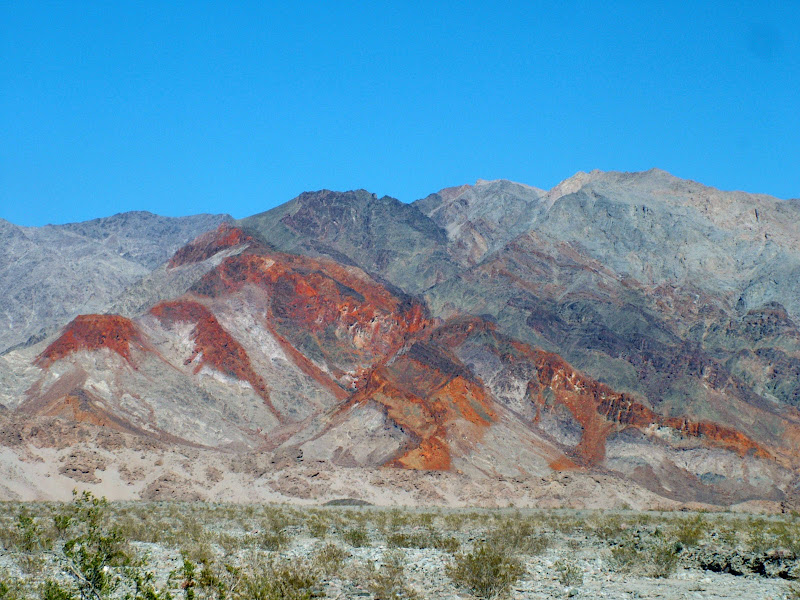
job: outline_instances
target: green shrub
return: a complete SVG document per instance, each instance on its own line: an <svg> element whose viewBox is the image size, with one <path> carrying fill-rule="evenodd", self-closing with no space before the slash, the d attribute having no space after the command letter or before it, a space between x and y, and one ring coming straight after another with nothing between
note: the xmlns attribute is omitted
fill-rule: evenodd
<svg viewBox="0 0 800 600"><path fill-rule="evenodd" d="M171 574L171 578L177 577L180 581L180 587L183 591L184 600L194 600L195 596L195 588L197 585L197 571L196 566L192 561L185 557L184 558L180 570Z"/></svg>
<svg viewBox="0 0 800 600"><path fill-rule="evenodd" d="M524 521L520 522L510 519L505 521L496 529L490 532L487 536L486 542L491 545L504 547L508 552L512 552L529 555L538 555L543 553L550 544L550 538L535 529L532 524Z"/></svg>
<svg viewBox="0 0 800 600"><path fill-rule="evenodd" d="M619 537L626 530L627 526L623 523L622 518L618 515L601 515L590 522L590 530L596 537L602 541L609 542Z"/></svg>
<svg viewBox="0 0 800 600"><path fill-rule="evenodd" d="M583 571L573 560L559 560L554 563L554 568L558 574L558 579L561 584L566 587L576 587L583 584Z"/></svg>
<svg viewBox="0 0 800 600"><path fill-rule="evenodd" d="M316 515L309 518L306 522L306 526L311 537L322 539L326 537L329 531L330 527L327 521L320 516Z"/></svg>
<svg viewBox="0 0 800 600"><path fill-rule="evenodd" d="M791 600L800 600L800 584L796 583L797 582L793 582L788 585L786 590L787 592L787 598Z"/></svg>
<svg viewBox="0 0 800 600"><path fill-rule="evenodd" d="M75 490L72 504L53 518L58 519L56 529L61 528L61 533L66 539L57 558L63 572L68 578L68 583L64 584L50 580L45 581L40 590L40 596L46 600L73 600L76 596L83 600L102 600L113 597L120 597L124 600L169 600L172 596L155 588L153 574L143 569L141 564L134 563L128 551L126 542L118 529L108 523L109 504L105 498L97 498L87 491L78 494Z"/></svg>
<svg viewBox="0 0 800 600"><path fill-rule="evenodd" d="M342 538L345 542L354 547L364 547L369 546L369 537L365 527L355 527L345 530L342 534Z"/></svg>
<svg viewBox="0 0 800 600"><path fill-rule="evenodd" d="M447 574L455 584L465 588L479 598L488 599L493 598L507 594L512 586L525 572L521 562L502 548L483 543L471 552L457 555L447 569Z"/></svg>
<svg viewBox="0 0 800 600"><path fill-rule="evenodd" d="M611 565L618 570L624 572L639 572L648 577L665 578L672 574L677 566L679 558L680 543L666 538L657 530L651 535L629 535L620 540L616 546L611 549L612 556Z"/></svg>
<svg viewBox="0 0 800 600"><path fill-rule="evenodd" d="M18 550L22 552L31 553L40 551L50 547L51 542L45 535L39 519L33 515L27 508L23 507L17 517L15 528L16 545Z"/></svg>
<svg viewBox="0 0 800 600"><path fill-rule="evenodd" d="M245 575L242 580L241 591L236 595L236 599L247 600L307 600L325 595L318 589L319 581L317 574L303 561L291 564L287 562L274 562L258 567L254 573Z"/></svg>
<svg viewBox="0 0 800 600"><path fill-rule="evenodd" d="M751 518L747 525L747 538L749 550L755 553L763 553L767 551L771 548L770 540L767 531L766 525L763 519L757 518Z"/></svg>
<svg viewBox="0 0 800 600"><path fill-rule="evenodd" d="M46 580L44 584L41 586L40 595L41 600L74 600L74 596L70 591L63 587L58 583L52 580Z"/></svg>
<svg viewBox="0 0 800 600"><path fill-rule="evenodd" d="M166 591L161 591L156 588L154 582L154 576L152 572L146 571L136 567L127 567L126 571L128 591L123 595L123 600L172 600L172 596Z"/></svg>
<svg viewBox="0 0 800 600"><path fill-rule="evenodd" d="M125 544L118 530L106 526L105 519L109 504L105 498L96 498L87 490L81 494L73 493L72 515L68 532L69 539L63 545L64 570L70 577L80 596L84 600L108 597L116 590L121 581L119 571L113 568L127 565L130 559L125 550Z"/></svg>
<svg viewBox="0 0 800 600"><path fill-rule="evenodd" d="M343 566L349 555L346 551L337 545L332 543L327 543L319 549L313 554L312 561L314 568L322 574L326 578L340 574Z"/></svg>
<svg viewBox="0 0 800 600"><path fill-rule="evenodd" d="M380 566L365 562L359 563L350 569L350 578L361 586L366 588L377 600L416 600L420 597L407 583L407 578L405 574L405 558L401 551L394 550L386 553Z"/></svg>
<svg viewBox="0 0 800 600"><path fill-rule="evenodd" d="M287 547L289 543L289 539L286 533L282 531L268 531L263 533L260 539L260 546L264 549L274 551L279 551Z"/></svg>
<svg viewBox="0 0 800 600"><path fill-rule="evenodd" d="M397 533L389 534L386 538L388 548L435 548L450 553L456 552L460 546L460 542L455 537L445 537L433 529L422 532L417 532L409 534L405 533Z"/></svg>
<svg viewBox="0 0 800 600"><path fill-rule="evenodd" d="M698 514L695 517L687 519L681 519L675 524L674 531L674 535L677 541L681 543L683 547L691 547L695 546L702 540L705 535L707 527L702 515Z"/></svg>
<svg viewBox="0 0 800 600"><path fill-rule="evenodd" d="M0 582L0 600L22 600L25 596L22 583L19 579L3 578Z"/></svg>

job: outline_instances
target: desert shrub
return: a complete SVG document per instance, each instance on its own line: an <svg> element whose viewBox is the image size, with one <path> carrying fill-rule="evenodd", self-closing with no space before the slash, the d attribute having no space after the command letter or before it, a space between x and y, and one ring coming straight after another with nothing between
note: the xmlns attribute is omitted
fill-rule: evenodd
<svg viewBox="0 0 800 600"><path fill-rule="evenodd" d="M330 529L328 521L319 515L312 515L306 522L306 527L310 536L319 539L324 539L327 535Z"/></svg>
<svg viewBox="0 0 800 600"><path fill-rule="evenodd" d="M790 600L800 600L800 586L797 582L793 582L788 584L786 589L787 595L786 597Z"/></svg>
<svg viewBox="0 0 800 600"><path fill-rule="evenodd" d="M130 561L125 542L118 530L105 524L109 505L105 498L97 498L87 491L80 494L73 492L73 504L69 507L70 515L70 526L67 531L68 538L62 549L63 570L69 575L72 583L82 599L97 599L111 596L122 581L119 570L114 568L127 565Z"/></svg>
<svg viewBox="0 0 800 600"><path fill-rule="evenodd" d="M601 515L588 523L590 531L599 539L606 542L611 541L621 536L627 527L620 515Z"/></svg>
<svg viewBox="0 0 800 600"><path fill-rule="evenodd" d="M487 535L486 542L491 545L502 546L507 551L530 555L538 555L544 552L550 544L550 538L535 529L530 522L516 522L512 520L505 520L500 526L492 531Z"/></svg>
<svg viewBox="0 0 800 600"><path fill-rule="evenodd" d="M106 498L97 498L87 491L80 493L73 492L73 502L56 515L60 520L65 540L56 559L67 579L64 583L47 579L40 589L40 597L46 600L102 600L113 597L125 600L170 600L170 594L155 588L153 574L143 568L143 564L133 560L126 542L118 529L109 522L109 506Z"/></svg>
<svg viewBox="0 0 800 600"><path fill-rule="evenodd" d="M757 518L751 518L747 524L747 541L748 549L755 553L763 553L769 550L771 545L766 525L763 519Z"/></svg>
<svg viewBox="0 0 800 600"><path fill-rule="evenodd" d="M732 549L736 547L738 543L738 532L734 527L725 525L718 524L712 533L717 544L723 548L728 548Z"/></svg>
<svg viewBox="0 0 800 600"><path fill-rule="evenodd" d="M289 544L289 537L285 530L281 529L279 524L273 522L273 528L269 529L261 534L260 539L260 547L267 550L278 551L285 549Z"/></svg>
<svg viewBox="0 0 800 600"><path fill-rule="evenodd" d="M488 599L493 598L507 594L511 587L526 571L519 560L504 549L483 542L471 552L457 555L447 569L447 574L455 584L468 590L479 598Z"/></svg>
<svg viewBox="0 0 800 600"><path fill-rule="evenodd" d="M436 514L429 512L423 512L425 513L420 513L416 515L416 522L420 525L429 528L433 526L433 522Z"/></svg>
<svg viewBox="0 0 800 600"><path fill-rule="evenodd" d="M177 529L180 537L198 540L207 537L207 531L202 521L194 514L181 515Z"/></svg>
<svg viewBox="0 0 800 600"><path fill-rule="evenodd" d="M39 593L41 600L74 600L74 597L71 591L67 589L57 582L47 579L41 587Z"/></svg>
<svg viewBox="0 0 800 600"><path fill-rule="evenodd" d="M456 552L460 546L460 542L456 538L449 536L443 536L435 530L430 529L423 532L405 533L395 533L387 535L386 540L388 548L435 548L450 553Z"/></svg>
<svg viewBox="0 0 800 600"><path fill-rule="evenodd" d="M444 526L451 531L460 531L462 528L466 520L466 518L464 514L460 512L453 512L451 513L446 513L443 517Z"/></svg>
<svg viewBox="0 0 800 600"><path fill-rule="evenodd" d="M197 585L197 569L195 563L191 560L184 556L181 567L178 571L171 573L170 579L177 579L182 590L185 600L194 600L195 596L195 588Z"/></svg>
<svg viewBox="0 0 800 600"><path fill-rule="evenodd" d="M126 583L127 591L123 596L123 600L173 600L170 592L158 590L154 583L155 578L153 573L137 567L129 567L125 570L127 579Z"/></svg>
<svg viewBox="0 0 800 600"><path fill-rule="evenodd" d="M345 562L350 554L337 545L332 543L328 543L323 546L314 552L312 559L312 564L315 569L322 574L324 578L329 578L340 573Z"/></svg>
<svg viewBox="0 0 800 600"><path fill-rule="evenodd" d="M35 516L24 506L17 516L14 532L15 545L19 551L29 553L38 552L50 547L53 541L46 535L40 518Z"/></svg>
<svg viewBox="0 0 800 600"><path fill-rule="evenodd" d="M261 529L264 531L279 532L287 532L291 527L296 527L302 523L293 514L276 507L267 507L265 517Z"/></svg>
<svg viewBox="0 0 800 600"><path fill-rule="evenodd" d="M206 540L187 540L184 546L182 546L180 552L184 560L188 560L197 564L208 564L214 561L216 557L213 549L210 543Z"/></svg>
<svg viewBox="0 0 800 600"><path fill-rule="evenodd" d="M23 584L20 580L6 577L2 577L0 580L0 600L22 600L25 596Z"/></svg>
<svg viewBox="0 0 800 600"><path fill-rule="evenodd" d="M677 566L679 558L680 543L664 537L657 529L653 535L636 534L624 536L611 551L611 566L622 572L638 572L649 577L664 578L672 574Z"/></svg>
<svg viewBox="0 0 800 600"><path fill-rule="evenodd" d="M790 551L796 556L800 555L800 527L794 523L781 522L773 526L772 530L777 542L778 546Z"/></svg>
<svg viewBox="0 0 800 600"><path fill-rule="evenodd" d="M195 579L194 592L193 597L211 600L227 600L235 597L241 592L244 576L241 568L230 564L206 563L201 565Z"/></svg>
<svg viewBox="0 0 800 600"><path fill-rule="evenodd" d="M651 545L649 556L650 559L649 566L645 574L651 577L658 578L667 578L674 572L678 564L679 554L677 547L674 543L666 540L660 540Z"/></svg>
<svg viewBox="0 0 800 600"><path fill-rule="evenodd" d="M342 538L345 542L354 547L364 547L369 546L369 537L367 531L363 526L347 528L342 534Z"/></svg>
<svg viewBox="0 0 800 600"><path fill-rule="evenodd" d="M683 547L691 547L695 546L702 540L706 533L707 527L702 515L698 514L691 518L677 520L673 525L673 529L672 533L677 541L681 543Z"/></svg>
<svg viewBox="0 0 800 600"><path fill-rule="evenodd" d="M566 587L576 587L582 585L583 581L583 571L574 561L561 559L555 562L553 566L558 575L558 579L561 584Z"/></svg>
<svg viewBox="0 0 800 600"><path fill-rule="evenodd" d="M410 517L407 511L403 511L395 508L389 511L389 526L392 530L397 531L405 526L409 525Z"/></svg>
<svg viewBox="0 0 800 600"><path fill-rule="evenodd" d="M282 560L282 562L271 562L257 567L253 573L245 574L242 578L240 585L233 597L238 600L307 600L325 595L318 589L319 579L312 568L303 561L290 563Z"/></svg>
<svg viewBox="0 0 800 600"><path fill-rule="evenodd" d="M221 547L225 556L230 556L235 554L247 546L257 545L258 543L257 539L253 539L246 536L233 534L224 532L219 532L214 537L216 544Z"/></svg>
<svg viewBox="0 0 800 600"><path fill-rule="evenodd" d="M382 562L379 566L368 562L362 562L355 565L350 569L349 576L353 581L365 588L378 600L416 600L420 597L415 590L408 585L405 570L405 558L401 551L388 551L384 556Z"/></svg>

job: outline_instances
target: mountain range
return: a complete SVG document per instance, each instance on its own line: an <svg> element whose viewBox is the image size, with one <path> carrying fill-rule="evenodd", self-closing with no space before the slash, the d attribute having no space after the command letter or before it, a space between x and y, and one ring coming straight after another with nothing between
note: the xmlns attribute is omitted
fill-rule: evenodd
<svg viewBox="0 0 800 600"><path fill-rule="evenodd" d="M580 172L548 191L499 179L445 189L409 204L361 190L308 192L272 210L237 221L224 214L174 219L136 212L71 225L24 228L0 221L5 244L0 253L0 404L0 496L7 498L61 498L78 485L118 498L322 501L349 496L379 503L493 505L787 508L797 506L800 436L800 201L739 192L723 192L655 169L641 173Z"/></svg>

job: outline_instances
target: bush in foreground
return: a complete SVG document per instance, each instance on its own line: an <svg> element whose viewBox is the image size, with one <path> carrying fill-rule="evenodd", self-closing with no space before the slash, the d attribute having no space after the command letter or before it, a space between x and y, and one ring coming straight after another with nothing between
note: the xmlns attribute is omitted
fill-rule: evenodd
<svg viewBox="0 0 800 600"><path fill-rule="evenodd" d="M482 543L471 552L457 555L447 570L447 574L455 584L465 588L479 598L490 599L506 595L510 589L526 571L517 557L509 555L501 549Z"/></svg>

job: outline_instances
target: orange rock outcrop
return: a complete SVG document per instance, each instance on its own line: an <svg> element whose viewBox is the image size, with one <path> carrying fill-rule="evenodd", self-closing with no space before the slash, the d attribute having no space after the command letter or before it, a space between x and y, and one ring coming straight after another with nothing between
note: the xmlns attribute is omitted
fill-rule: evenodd
<svg viewBox="0 0 800 600"><path fill-rule="evenodd" d="M92 351L107 348L131 363L131 345L140 345L141 341L138 329L130 319L117 315L91 314L80 315L70 322L58 338L47 347L35 361L41 366L46 366L79 350L87 350Z"/></svg>
<svg viewBox="0 0 800 600"><path fill-rule="evenodd" d="M187 362L191 362L199 357L199 361L194 370L196 374L204 365L208 365L214 369L226 375L249 383L268 405L273 412L277 413L270 400L267 384L253 369L247 352L223 327L207 307L197 302L189 300L177 300L175 301L163 302L153 307L150 312L160 320L167 323L179 321L194 323L193 337L195 343L194 352Z"/></svg>

